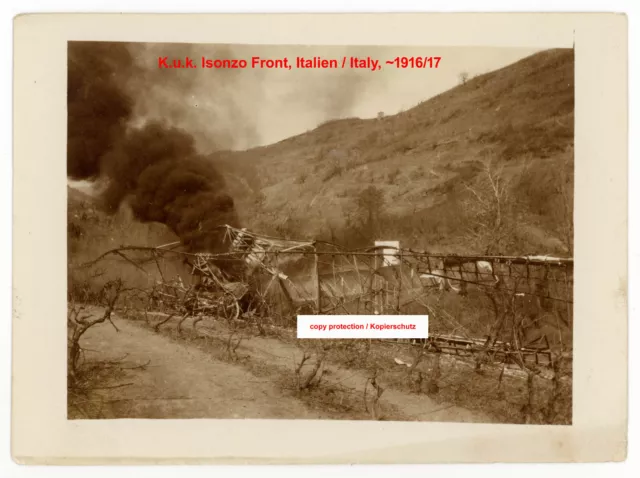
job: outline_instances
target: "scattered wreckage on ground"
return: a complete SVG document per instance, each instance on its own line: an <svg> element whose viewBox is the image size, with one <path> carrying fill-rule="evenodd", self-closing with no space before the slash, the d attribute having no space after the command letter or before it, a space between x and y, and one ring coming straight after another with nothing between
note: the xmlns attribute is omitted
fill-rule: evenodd
<svg viewBox="0 0 640 478"><path fill-rule="evenodd" d="M272 237L224 225L225 253L196 253L184 250L180 241L156 247L125 247L105 253L118 256L144 272L152 283L143 288L144 310L164 317L155 328L175 317L179 317L179 330L186 318L193 318L193 325L207 318L225 319L230 322L247 321L289 328L295 327L297 315L304 314L421 314L438 315L434 308L443 293L488 297L494 308L495 323L486 338L458 335L463 326L454 323L450 329L432 331L430 339L409 341L433 351L462 356L484 352L494 360L517 360L546 366L551 363L553 345L544 333L531 340L529 332L538 328L536 320L543 314L553 316L570 330L572 323L573 260L546 256L468 256L437 254L400 248L397 241L377 242L373 248L347 251L333 244L319 241L299 241ZM456 322L446 311L442 313L448 322Z"/></svg>

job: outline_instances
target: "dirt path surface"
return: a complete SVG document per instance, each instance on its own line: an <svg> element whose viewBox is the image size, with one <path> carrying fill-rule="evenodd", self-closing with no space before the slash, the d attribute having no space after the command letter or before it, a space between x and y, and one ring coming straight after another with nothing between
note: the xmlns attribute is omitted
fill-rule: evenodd
<svg viewBox="0 0 640 478"><path fill-rule="evenodd" d="M143 369L129 369L119 382L133 385L99 391L106 405L103 409L104 418L122 417L133 418L300 418L304 419L327 418L320 413L310 410L301 401L283 395L282 391L268 381L259 379L241 367L217 361L195 347L180 344L128 321L116 319L117 331L109 324L102 324L89 330L82 340L82 346L88 350L87 359L94 360L122 361L123 366L132 367L150 363Z"/></svg>
<svg viewBox="0 0 640 478"><path fill-rule="evenodd" d="M81 342L89 360L111 361L127 369L116 383L130 385L99 390L99 398L105 404L100 414L106 418L227 418L370 419L362 404L363 391L368 379L366 372L331 364L325 365L324 383L340 390L340 395L346 395L358 405L349 413L322 400L300 399L283 386L283 377L291 376L295 361L299 359L302 352L294 343L270 337L253 337L241 343L237 354L246 358L245 362L231 363L220 360L196 345L164 333L156 333L144 323L115 318L118 330L106 323L91 329L86 333ZM383 383L385 390L380 402L386 409L385 420L398 420L465 422L493 422L488 415L433 400L424 394L413 394L391 388ZM219 336L223 333L216 325L211 326L198 326L198 330L206 335ZM165 329L172 332L175 324L168 322ZM192 329L190 321L184 324L185 328ZM338 400L334 397L327 397L328 402Z"/></svg>
<svg viewBox="0 0 640 478"><path fill-rule="evenodd" d="M381 401L399 410L402 414L404 419L418 421L480 422L486 423L492 421L488 416L449 404L439 403L425 395L412 394L392 389L382 381L385 390ZM245 343L243 348L255 359L273 363L283 367L290 367L293 362L293 357L299 358L301 352L294 346L272 338L255 337ZM367 381L367 377L364 372L337 366L332 364L327 366L329 374L326 380L330 383L338 384L361 394Z"/></svg>

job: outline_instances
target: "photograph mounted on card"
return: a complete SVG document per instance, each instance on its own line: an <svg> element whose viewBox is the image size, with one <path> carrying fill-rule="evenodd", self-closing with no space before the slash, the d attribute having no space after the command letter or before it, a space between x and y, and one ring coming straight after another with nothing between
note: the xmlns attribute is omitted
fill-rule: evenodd
<svg viewBox="0 0 640 478"><path fill-rule="evenodd" d="M14 456L22 462L102 461L271 462L287 463L553 461L620 459L626 448L626 117L613 114L626 109L626 18L614 15L510 14L508 26L498 14L182 15L94 15L28 15L16 18L15 278L14 377ZM265 445L249 438L268 425L308 434L323 442L309 449L282 436ZM603 378L615 415L595 414L592 376ZM614 252L597 276L589 273L589 259L604 244ZM601 78L591 78L579 63L599 54L608 64ZM56 254L35 260L27 251L44 240ZM589 35L594 29L612 36L615 52ZM274 22L281 35L255 34L263 21ZM606 179L599 162L603 136L608 139ZM196 443L197 439L222 428L230 435ZM122 438L145 437L120 454ZM393 16L402 29L374 29ZM53 366L48 372L33 363L34 353ZM99 427L104 446L84 434ZM47 54L52 67L28 60ZM47 444L29 439L37 433L52 438ZM42 404L17 398L47 395ZM160 445L153 437L160 431L171 439ZM587 131L598 121L598 143ZM394 437L403 437L406 448L393 448ZM34 200L33 189L46 194L47 202ZM600 196L591 196L597 171ZM587 345L596 355L573 354ZM21 220L32 215L43 218L35 224ZM331 36L319 24L336 26ZM568 458L563 445L579 451ZM479 454L478 439L488 448Z"/></svg>

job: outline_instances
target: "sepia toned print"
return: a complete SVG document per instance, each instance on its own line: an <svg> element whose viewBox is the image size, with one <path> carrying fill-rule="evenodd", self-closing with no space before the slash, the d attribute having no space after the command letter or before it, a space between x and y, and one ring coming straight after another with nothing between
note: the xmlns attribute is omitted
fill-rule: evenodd
<svg viewBox="0 0 640 478"><path fill-rule="evenodd" d="M257 418L467 422L566 425L572 424L573 342L574 55L573 49L338 47L68 42L67 102L68 252L67 419L161 418ZM296 338L297 315L429 315L429 339L304 340Z"/></svg>

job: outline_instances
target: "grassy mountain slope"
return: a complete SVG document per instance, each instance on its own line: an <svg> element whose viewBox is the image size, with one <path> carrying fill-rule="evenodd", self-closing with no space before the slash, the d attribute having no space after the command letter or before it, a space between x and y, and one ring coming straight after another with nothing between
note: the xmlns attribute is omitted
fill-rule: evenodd
<svg viewBox="0 0 640 478"><path fill-rule="evenodd" d="M218 152L210 156L223 170L245 226L260 232L289 237L322 238L352 247L372 244L373 239L399 239L402 245L432 251L482 253L495 236L483 234L477 227L485 218L479 217L473 192L482 191L485 167L489 162L508 186L503 207L510 210L502 222L511 224L504 234L511 236L498 253L548 253L569 254L565 226L572 213L574 94L574 56L572 50L550 50L533 55L505 68L474 78L407 111L379 119L346 119L327 122L313 130L271 145L240 152ZM159 244L177 239L163 224L138 224L125 208L112 218L98 211L93 197L69 187L69 250L75 262L85 260L120 244ZM367 188L375 188L372 201L378 205L373 222L368 224L362 197ZM568 205L562 202L562 192L571 199Z"/></svg>
<svg viewBox="0 0 640 478"><path fill-rule="evenodd" d="M454 251L469 247L470 222L465 213L470 190L479 185L484 167L489 161L511 187L510 204L515 205L516 230L522 237L510 246L516 252L567 252L561 237L561 220L554 216L557 203L552 196L559 189L554 182L561 168L572 178L574 115L574 56L572 50L550 50L539 53L499 70L476 77L407 111L380 119L347 119L328 122L311 131L271 145L240 152L225 152L212 155L212 159L222 165L247 227L288 236L320 237L355 244L370 244L374 238L348 228L358 213L358 198L370 184L382 192L385 220L367 232L383 239L400 239L406 246Z"/></svg>
<svg viewBox="0 0 640 478"><path fill-rule="evenodd" d="M146 245L153 246L178 240L176 236L163 224L155 223L141 223L133 218L132 214L125 205L113 216L108 215L99 208L95 198L76 189L67 186L68 202L67 217L68 229L68 248L70 264L77 265L94 259L99 255L109 250L125 245Z"/></svg>
<svg viewBox="0 0 640 478"><path fill-rule="evenodd" d="M106 261L101 262L97 267L85 268L79 266L94 260L106 252L124 245L156 246L179 240L165 225L157 223L142 223L134 219L130 210L124 204L116 214L108 215L99 208L96 198L71 187L67 187L68 201L67 216L68 291L77 299L82 300L87 286L94 293L98 291L106 281L118 278L124 279L130 287L148 287L149 281L154 279L154 275L146 276L132 267L123 267L123 261L114 261L113 255ZM156 272L151 268L151 274Z"/></svg>

